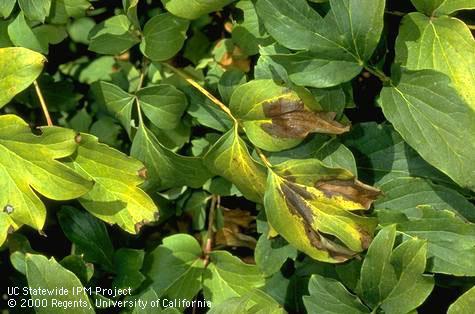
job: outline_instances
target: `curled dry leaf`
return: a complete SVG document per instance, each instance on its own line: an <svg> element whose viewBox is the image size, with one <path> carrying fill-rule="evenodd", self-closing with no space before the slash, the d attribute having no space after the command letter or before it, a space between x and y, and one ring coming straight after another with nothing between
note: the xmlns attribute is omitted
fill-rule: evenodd
<svg viewBox="0 0 475 314"><path fill-rule="evenodd" d="M349 131L350 126L342 124L335 120L336 113L322 111L322 107L315 99L307 89L301 88L294 90L278 85L273 80L254 80L238 87L232 94L229 107L242 124L249 139L252 143L262 149L274 152L288 149L297 146L311 133L341 134Z"/></svg>
<svg viewBox="0 0 475 314"><path fill-rule="evenodd" d="M215 240L217 245L222 245L236 247L246 247L254 249L256 245L256 239L253 237L245 234L246 230L252 229L252 223L256 218L248 211L237 209L223 209L224 224L223 228L217 231Z"/></svg>
<svg viewBox="0 0 475 314"><path fill-rule="evenodd" d="M279 98L262 104L265 116L271 119L271 123L265 123L261 125L262 129L271 135L282 138L298 138L303 139L310 133L342 134L349 131L350 126L342 124L334 120L336 115L334 112L313 112L306 109L302 100L298 99Z"/></svg>

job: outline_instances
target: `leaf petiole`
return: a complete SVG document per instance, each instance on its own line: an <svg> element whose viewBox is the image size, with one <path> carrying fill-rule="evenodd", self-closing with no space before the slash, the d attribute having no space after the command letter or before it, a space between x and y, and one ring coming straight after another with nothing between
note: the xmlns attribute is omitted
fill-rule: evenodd
<svg viewBox="0 0 475 314"><path fill-rule="evenodd" d="M40 88L38 83L36 80L33 82L35 89L36 93L38 98L44 115L48 126L53 126L53 123L48 110L47 106Z"/></svg>

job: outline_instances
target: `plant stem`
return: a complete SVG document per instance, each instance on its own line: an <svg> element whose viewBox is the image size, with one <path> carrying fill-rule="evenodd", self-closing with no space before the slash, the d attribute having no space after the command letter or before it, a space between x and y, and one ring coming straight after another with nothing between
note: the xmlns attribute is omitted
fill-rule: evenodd
<svg viewBox="0 0 475 314"><path fill-rule="evenodd" d="M194 87L198 90L221 109L222 110L232 119L235 124L239 124L237 120L233 115L227 106L225 105L218 99L204 88L198 83L189 75L183 71L167 63L162 63L162 66L163 65L171 70L182 78L188 83Z"/></svg>
<svg viewBox="0 0 475 314"><path fill-rule="evenodd" d="M475 30L475 25L467 24L466 24L469 29L471 30Z"/></svg>
<svg viewBox="0 0 475 314"><path fill-rule="evenodd" d="M220 196L218 195L212 195L211 199L211 203L209 208L208 219L208 228L206 238L205 246L203 249L205 256L204 263L205 267L209 264L210 260L209 259L209 254L211 253L213 245L214 233L214 225L216 213L216 209L219 205L220 201Z"/></svg>
<svg viewBox="0 0 475 314"><path fill-rule="evenodd" d="M390 78L383 73L383 72L378 69L368 65L366 65L365 64L364 69L373 75L379 78L383 83L391 81L390 80Z"/></svg>
<svg viewBox="0 0 475 314"><path fill-rule="evenodd" d="M38 82L35 80L33 84L34 84L35 90L38 98L44 115L48 126L53 126L53 123L48 110L47 106L40 88Z"/></svg>

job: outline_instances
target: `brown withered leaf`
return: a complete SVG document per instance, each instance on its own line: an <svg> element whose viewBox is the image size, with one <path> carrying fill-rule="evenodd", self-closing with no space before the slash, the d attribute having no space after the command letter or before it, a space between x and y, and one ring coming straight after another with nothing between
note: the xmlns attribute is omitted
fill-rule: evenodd
<svg viewBox="0 0 475 314"><path fill-rule="evenodd" d="M337 195L341 196L346 199L360 204L366 209L369 209L371 205L381 194L380 190L371 186L365 184L355 179L349 180L323 180L316 182L315 187L319 190L325 193L326 196L331 197Z"/></svg>
<svg viewBox="0 0 475 314"><path fill-rule="evenodd" d="M251 224L255 221L255 217L250 214L250 212L238 209L234 209L232 210L223 208L223 214L224 224L223 228L217 231L215 238L216 245L221 245L233 247L246 247L254 249L256 244L256 239L243 233L253 228Z"/></svg>
<svg viewBox="0 0 475 314"><path fill-rule="evenodd" d="M262 104L265 116L271 119L273 123L265 123L261 126L263 130L272 135L282 138L290 138L303 139L310 133L341 134L349 131L350 125L344 125L334 120L337 113L331 112L313 112L305 108L304 104L301 100L291 99L281 97L276 100Z"/></svg>

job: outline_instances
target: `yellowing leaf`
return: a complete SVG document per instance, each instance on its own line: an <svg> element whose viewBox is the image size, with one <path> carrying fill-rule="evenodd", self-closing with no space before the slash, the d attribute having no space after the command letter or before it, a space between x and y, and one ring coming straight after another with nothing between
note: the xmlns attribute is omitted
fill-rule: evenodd
<svg viewBox="0 0 475 314"><path fill-rule="evenodd" d="M265 189L265 168L253 160L247 148L245 143L239 136L237 126L235 126L220 138L213 146L204 158L205 164L212 172L225 178L232 182L243 194L247 199L261 203Z"/></svg>
<svg viewBox="0 0 475 314"><path fill-rule="evenodd" d="M67 157L74 153L77 147L74 131L57 127L46 127L41 129L42 134L38 136L31 133L29 126L19 117L12 115L2 115L0 121L0 206L9 216L14 224L14 228L26 224L38 230L42 230L46 216L46 208L35 192L55 200L68 200L82 196L90 190L92 183L74 172L66 166L60 163L57 159ZM2 231L9 228L7 216L1 215Z"/></svg>
<svg viewBox="0 0 475 314"><path fill-rule="evenodd" d="M144 167L142 163L116 150L98 142L94 136L86 134L81 134L77 153L71 159L71 167L81 174L95 182L93 189L78 201L91 213L97 217L111 224L117 224L129 233L136 234L144 224L157 220L158 209L151 198L137 186L144 182Z"/></svg>
<svg viewBox="0 0 475 314"><path fill-rule="evenodd" d="M0 108L6 104L17 94L28 87L40 74L46 59L43 55L25 48L17 48L11 47L9 48L0 48Z"/></svg>
<svg viewBox="0 0 475 314"><path fill-rule="evenodd" d="M347 170L324 167L318 159L308 159L304 160L291 160L273 167L268 176L266 192L264 199L267 219L274 229L291 244L311 257L317 260L336 263L345 261L368 247L377 223L374 219L361 216L354 212L367 209L379 194L379 190L365 185L360 182Z"/></svg>

